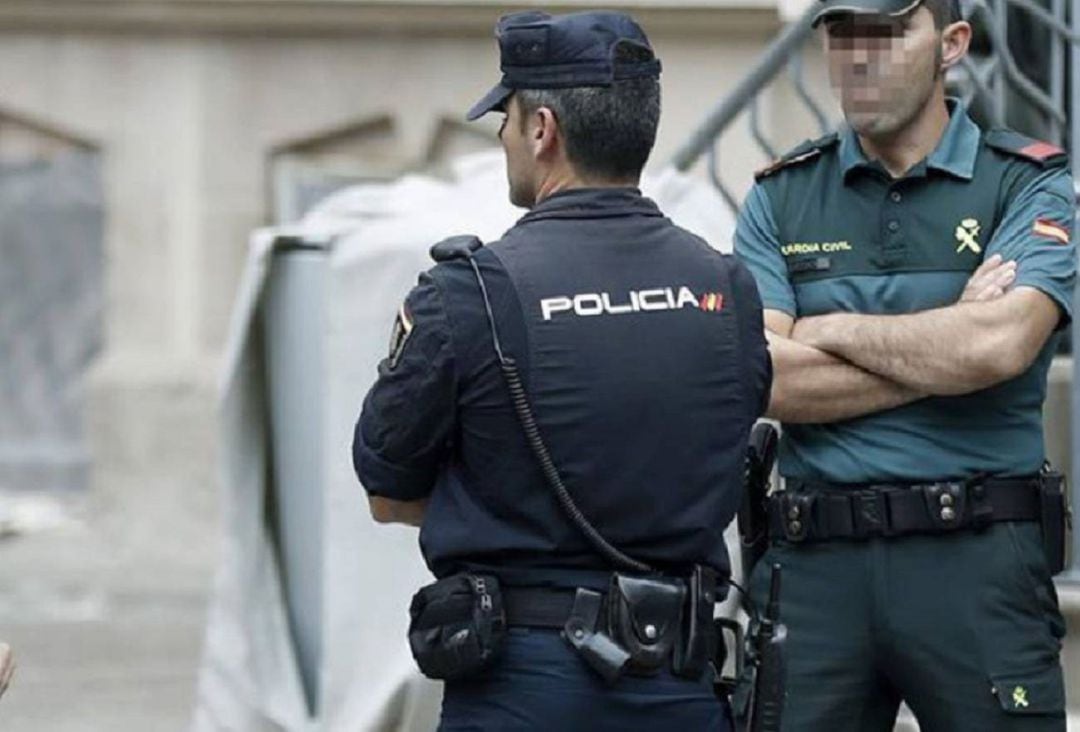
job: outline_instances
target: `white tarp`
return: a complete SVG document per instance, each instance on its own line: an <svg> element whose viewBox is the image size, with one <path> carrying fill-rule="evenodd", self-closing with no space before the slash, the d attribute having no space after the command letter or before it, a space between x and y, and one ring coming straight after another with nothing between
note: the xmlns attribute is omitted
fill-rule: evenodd
<svg viewBox="0 0 1080 732"><path fill-rule="evenodd" d="M393 314L421 271L431 266L427 253L431 244L453 234L473 233L488 241L499 237L523 212L509 205L502 154L497 152L464 157L456 164L453 181L410 175L392 184L356 186L331 196L288 233L330 241L324 364L313 364L307 378L324 380L325 500L322 703L316 719L308 718L284 603L280 573L265 517L269 439L263 357L257 312L272 260L272 244L279 230L255 232L232 323L221 390L223 503L226 532L225 552L212 598L193 729L253 732L284 730L427 730L433 727L439 704L439 687L418 677L404 639L410 594L430 579L420 557L415 529L374 525L352 470L350 444L359 406L386 352ZM724 203L707 183L670 171L646 179L642 187L672 219L724 250L729 250L734 221Z"/></svg>

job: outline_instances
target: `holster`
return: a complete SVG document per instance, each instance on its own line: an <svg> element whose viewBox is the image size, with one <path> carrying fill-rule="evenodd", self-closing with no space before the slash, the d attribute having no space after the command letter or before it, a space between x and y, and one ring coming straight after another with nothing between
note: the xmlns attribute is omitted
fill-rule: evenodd
<svg viewBox="0 0 1080 732"><path fill-rule="evenodd" d="M414 595L410 608L410 622L408 637L411 651L421 671L430 678L441 680L458 680L475 676L489 666L498 657L505 636L506 620L498 579L493 576L462 573L445 578L422 588Z"/></svg>
<svg viewBox="0 0 1080 732"><path fill-rule="evenodd" d="M1039 475L1040 514L1040 521L1044 552L1051 575L1059 574L1066 565L1066 557L1071 529L1071 513L1068 503L1065 476L1046 467Z"/></svg>
<svg viewBox="0 0 1080 732"><path fill-rule="evenodd" d="M672 671L675 675L690 679L700 679L711 661L719 657L718 648L721 640L714 624L715 605L723 599L719 594L722 590L718 586L716 571L702 565L696 565L688 581L687 601L679 641L675 646L672 662ZM716 673L722 672L722 660Z"/></svg>

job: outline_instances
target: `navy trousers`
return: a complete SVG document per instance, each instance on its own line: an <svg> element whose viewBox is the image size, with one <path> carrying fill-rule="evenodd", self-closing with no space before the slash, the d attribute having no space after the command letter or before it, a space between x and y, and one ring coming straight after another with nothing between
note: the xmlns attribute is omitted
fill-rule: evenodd
<svg viewBox="0 0 1080 732"><path fill-rule="evenodd" d="M694 682L676 677L665 671L653 677L625 677L609 688L555 631L520 628L510 629L501 658L495 666L478 679L446 684L439 732L476 732L537 730L567 732L626 732L663 730L732 732L729 708L715 697L709 677Z"/></svg>

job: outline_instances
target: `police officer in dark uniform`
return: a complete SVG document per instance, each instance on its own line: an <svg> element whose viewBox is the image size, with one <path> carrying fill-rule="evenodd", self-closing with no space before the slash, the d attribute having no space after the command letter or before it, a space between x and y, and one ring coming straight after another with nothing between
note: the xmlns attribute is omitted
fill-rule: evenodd
<svg viewBox="0 0 1080 732"><path fill-rule="evenodd" d="M503 74L501 82L470 111L469 119L500 111L512 201L531 210L500 240L484 246L471 237L455 237L432 248L437 265L422 275L398 314L390 356L380 364L378 381L367 396L355 435L353 460L376 520L418 525L423 556L439 581L421 590L411 604L410 646L423 672L446 681L441 730L727 730L727 708L714 694L709 660L713 605L726 594L729 563L722 533L737 509L748 432L765 407L771 375L756 287L747 269L673 223L636 188L654 141L660 110L658 62L640 26L621 12L590 12L559 16L530 11L503 17L497 27Z"/></svg>
<svg viewBox="0 0 1080 732"><path fill-rule="evenodd" d="M783 565L782 619L787 627L784 729L816 732L885 732L892 729L901 700L912 709L923 732L1065 730L1065 700L1059 653L1064 627L1051 577L1063 564L1065 510L1060 476L1045 468L1041 409L1058 333L1070 320L1075 269L1073 184L1064 151L1009 130L980 130L957 100L945 97L944 72L963 58L972 32L952 0L827 0L819 12L831 74L848 124L838 133L803 145L760 173L738 220L735 252L752 270L761 290L775 371L769 415L785 423L778 461L787 487L770 505L774 544L761 565ZM751 595L763 599L770 577L759 569L752 577Z"/></svg>

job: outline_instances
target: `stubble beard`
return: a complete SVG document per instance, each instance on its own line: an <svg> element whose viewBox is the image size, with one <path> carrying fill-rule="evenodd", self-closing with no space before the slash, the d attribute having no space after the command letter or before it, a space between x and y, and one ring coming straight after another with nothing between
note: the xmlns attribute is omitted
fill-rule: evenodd
<svg viewBox="0 0 1080 732"><path fill-rule="evenodd" d="M893 137L910 125L916 120L929 103L938 79L943 74L940 42L936 48L934 62L928 73L908 84L899 84L888 100L879 103L879 109L872 111L849 111L845 104L844 114L849 125L858 135L871 139L887 139Z"/></svg>
<svg viewBox="0 0 1080 732"><path fill-rule="evenodd" d="M520 180L515 180L514 176L509 176L509 197L512 205L523 208L530 209L535 205L535 191L533 187L530 183Z"/></svg>

